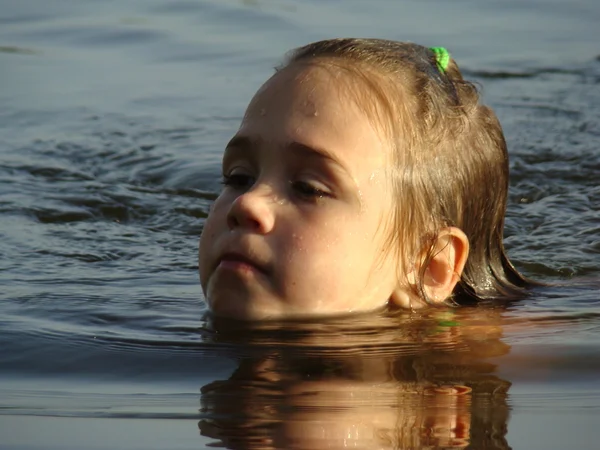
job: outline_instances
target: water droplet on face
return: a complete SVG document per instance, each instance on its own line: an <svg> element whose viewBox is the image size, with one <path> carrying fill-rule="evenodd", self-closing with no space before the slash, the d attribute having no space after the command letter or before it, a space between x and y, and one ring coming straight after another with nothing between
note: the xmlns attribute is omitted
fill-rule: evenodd
<svg viewBox="0 0 600 450"><path fill-rule="evenodd" d="M359 189L358 192L359 203L360 207L360 211L361 213L364 212L364 201L363 193L361 189Z"/></svg>

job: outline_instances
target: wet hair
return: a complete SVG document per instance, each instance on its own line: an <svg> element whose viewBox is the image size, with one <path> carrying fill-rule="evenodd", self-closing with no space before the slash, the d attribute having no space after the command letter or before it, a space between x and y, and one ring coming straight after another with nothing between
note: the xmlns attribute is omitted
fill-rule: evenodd
<svg viewBox="0 0 600 450"><path fill-rule="evenodd" d="M395 209L387 226L389 239L386 246L398 252L398 258L405 274L407 267L419 267L419 273L415 286L416 293L427 302L432 303L426 293L423 280L428 263L434 256L436 237L442 228L452 226L460 228L469 239L470 251L464 270L448 303L473 304L485 300L508 300L522 298L533 283L521 275L507 257L503 243L504 219L507 201L509 176L507 147L500 123L491 109L481 103L476 86L464 79L455 61L451 58L445 71L438 66L435 51L416 44L376 39L344 38L320 41L293 50L280 70L296 64L313 64L342 70L358 81L354 93L370 119L385 133L394 150L390 167Z"/></svg>

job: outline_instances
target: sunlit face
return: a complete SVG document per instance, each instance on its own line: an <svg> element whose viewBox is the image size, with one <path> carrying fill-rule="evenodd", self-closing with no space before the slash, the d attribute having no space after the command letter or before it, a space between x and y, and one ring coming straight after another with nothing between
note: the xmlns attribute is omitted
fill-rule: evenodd
<svg viewBox="0 0 600 450"><path fill-rule="evenodd" d="M385 306L398 282L397 265L390 259L394 252L384 252L386 228L392 210L391 189L386 173L391 151L379 132L356 103L347 88L353 81L338 70L312 65L293 65L277 73L261 87L250 103L237 133L226 147L222 164L224 187L207 218L200 242L199 267L202 286L209 305L215 314L249 320L325 315L370 310Z"/></svg>

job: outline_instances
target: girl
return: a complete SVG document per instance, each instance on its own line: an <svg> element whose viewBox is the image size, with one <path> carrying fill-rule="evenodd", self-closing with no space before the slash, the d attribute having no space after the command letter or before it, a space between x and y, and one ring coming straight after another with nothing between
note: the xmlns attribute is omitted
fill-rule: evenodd
<svg viewBox="0 0 600 450"><path fill-rule="evenodd" d="M201 282L207 302L215 314L245 320L279 319L367 311L389 306L416 308L431 304L468 304L484 300L521 298L528 284L507 259L502 240L508 185L508 164L505 140L495 114L480 103L476 88L464 80L457 66L444 48L429 49L415 44L373 39L334 39L314 43L293 51L283 66L261 87L250 102L239 129L225 149L222 168L224 188L211 209L200 240L199 267Z"/></svg>

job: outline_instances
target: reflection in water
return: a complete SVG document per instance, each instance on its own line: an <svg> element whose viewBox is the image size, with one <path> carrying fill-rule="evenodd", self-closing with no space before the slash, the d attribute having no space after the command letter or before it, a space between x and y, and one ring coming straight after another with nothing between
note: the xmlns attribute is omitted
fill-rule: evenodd
<svg viewBox="0 0 600 450"><path fill-rule="evenodd" d="M239 365L229 379L210 383L202 388L200 432L204 436L217 440L217 445L232 449L411 448L455 448L500 449L509 448L505 438L508 418L507 393L510 383L494 375L495 367L485 359L509 353L509 346L500 341L500 327L496 326L493 312L478 313L471 311L460 317L447 317L442 313L416 318L408 314L398 317L379 317L371 324L355 319L348 321L265 327L252 330L241 330L225 324L215 324L219 338L224 343L250 342L245 356L238 355Z"/></svg>

